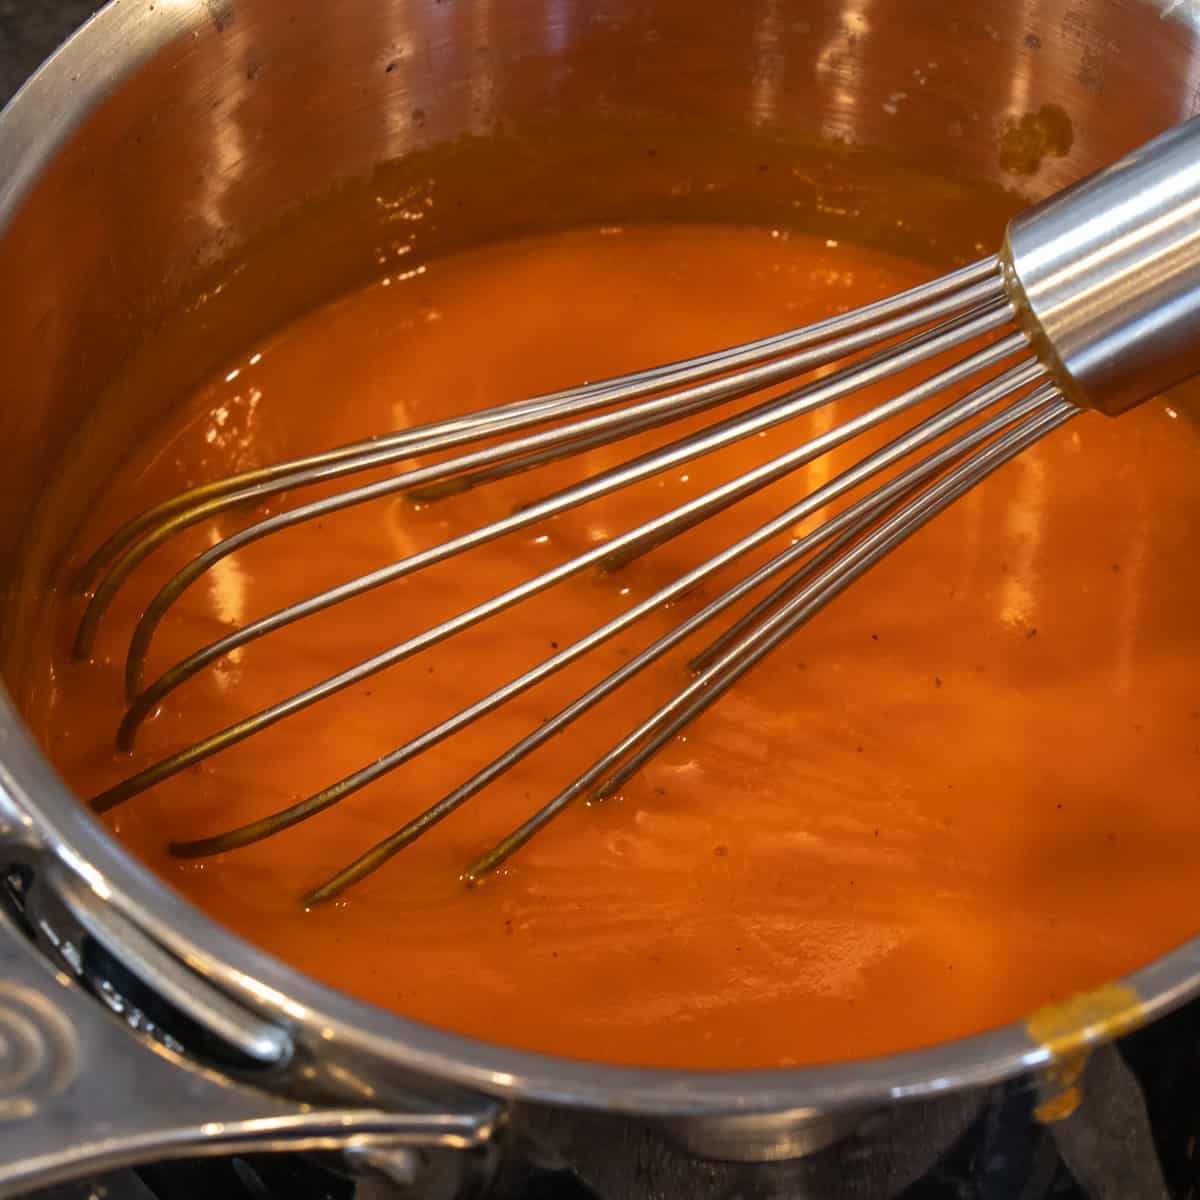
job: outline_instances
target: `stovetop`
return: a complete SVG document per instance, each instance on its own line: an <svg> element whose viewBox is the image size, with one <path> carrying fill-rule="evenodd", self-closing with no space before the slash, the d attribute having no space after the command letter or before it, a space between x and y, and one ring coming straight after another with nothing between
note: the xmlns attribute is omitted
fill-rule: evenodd
<svg viewBox="0 0 1200 1200"><path fill-rule="evenodd" d="M1027 1084L1014 1082L976 1092L896 1106L871 1114L849 1138L804 1160L755 1166L699 1162L676 1149L651 1127L618 1117L550 1109L517 1112L505 1160L491 1188L474 1200L1200 1200L1200 1001L1094 1054L1083 1080L1084 1103L1073 1117L1053 1125L1039 1125L1033 1114L1035 1098ZM331 1158L282 1155L241 1157L156 1165L42 1193L36 1200L215 1200L449 1200L436 1182L402 1190L375 1177L356 1177Z"/></svg>

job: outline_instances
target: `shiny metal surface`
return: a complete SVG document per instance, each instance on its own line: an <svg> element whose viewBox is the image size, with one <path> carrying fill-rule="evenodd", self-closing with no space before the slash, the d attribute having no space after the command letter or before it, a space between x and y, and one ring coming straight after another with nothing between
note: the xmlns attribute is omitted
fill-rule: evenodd
<svg viewBox="0 0 1200 1200"><path fill-rule="evenodd" d="M53 892L84 931L152 991L185 1016L203 1026L226 1045L257 1064L271 1066L284 1064L293 1051L286 1029L261 1018L229 998L164 951L127 918L98 899L90 889L59 871L54 871Z"/></svg>
<svg viewBox="0 0 1200 1200"><path fill-rule="evenodd" d="M301 199L448 138L530 128L550 117L621 131L650 122L667 137L686 125L778 132L888 147L916 168L997 180L1036 200L1111 161L1195 112L1200 83L1197 7L1153 0L981 0L950 12L937 0L760 0L744 5L697 5L691 0L614 0L601 10L566 0L449 4L428 0L296 0L283 10L278 0L119 0L83 30L0 117L0 344L6 368L0 439L8 454L0 501L0 663L20 669L22 612L34 602L51 564L31 551L40 497L60 479L81 514L98 494L113 457L67 458L68 444L138 344L215 265L273 225ZM1053 1055L1020 1024L903 1056L811 1068L740 1072L642 1070L551 1058L458 1037L352 1000L305 977L211 922L137 864L84 809L46 762L6 698L0 697L0 816L20 855L59 862L163 950L250 1012L287 1030L294 1053L268 1081L273 1097L305 1096L348 1108L471 1111L470 1093L679 1120L759 1113L753 1139L722 1145L722 1156L764 1157L772 1114L782 1138L794 1136L796 1110L832 1113L925 1098L1043 1069ZM209 297L193 343L170 362L147 367L163 403L237 346L362 277L386 226L383 214L366 208L346 240L319 241L281 264L278 289L226 303L227 292ZM37 1144L50 1124L15 1122L2 1149L8 1180L31 1178L48 1153L68 1154L62 1173L126 1135L125 1155L144 1151L164 1094L138 1073L139 1055L167 1068L58 975L45 990L77 1033L130 1067L126 1105L108 1143ZM561 172L558 190L532 194L517 163L477 203L475 233L500 235L546 220L558 204L589 220L586 172ZM1193 941L1126 980L1139 998L1126 1020L1148 1020L1198 992L1200 943ZM1012 172L1002 151L1008 130L1049 103L1070 117L1072 143ZM248 1111L221 1088L190 1110L198 1122L240 1121ZM1085 1022L1056 1048L1067 1053L1111 1038L1112 1014ZM116 1088L75 1093L73 1120L111 1115ZM106 402L134 437L159 417L110 394ZM454 244L454 219L430 226L426 248ZM667 204L672 180L635 197L638 204ZM254 311L262 328L249 330L236 315Z"/></svg>
<svg viewBox="0 0 1200 1200"><path fill-rule="evenodd" d="M11 1196L92 1170L176 1157L235 1153L246 1149L325 1150L351 1146L363 1153L390 1152L413 1146L462 1150L484 1144L494 1131L498 1108L487 1103L450 1114L374 1110L367 1106L340 1109L293 1102L185 1062L161 1047L153 1049L131 1037L118 1021L102 1017L64 974L53 970L4 917L0 916L0 1187L0 1196Z"/></svg>
<svg viewBox="0 0 1200 1200"><path fill-rule="evenodd" d="M755 1114L711 1119L699 1118L660 1122L660 1127L676 1144L698 1156L717 1160L771 1162L803 1157L826 1148L851 1133L861 1125L867 1114L859 1111L824 1113L818 1110L800 1109L789 1113Z"/></svg>
<svg viewBox="0 0 1200 1200"><path fill-rule="evenodd" d="M1157 138L1094 177L1016 219L1010 227L1006 248L1012 283L1022 292L1039 352L1056 364L1055 375L1071 399L1114 415L1184 380L1200 369L1200 183L1200 121L1193 119Z"/></svg>
<svg viewBox="0 0 1200 1200"><path fill-rule="evenodd" d="M813 348L790 350L780 358L739 370L734 362L764 352L756 345L714 355L703 376L695 363L651 370L625 387L615 381L533 401L516 413L502 409L482 412L473 421L451 420L447 428L431 427L420 440L378 452L369 448L339 465L340 474L519 430L554 416L564 418L563 424L424 468L407 470L385 481L352 489L256 523L216 545L170 579L151 602L132 639L125 671L131 718L122 725L121 743L130 746L143 719L169 692L212 661L284 625L412 573L438 561L580 505L848 395L862 384L858 374L794 393L751 414L599 476L445 546L385 568L244 627L205 647L146 686L143 667L157 626L185 589L235 550L261 538L384 495L410 493L426 498L437 490L465 490L479 481L620 439L780 382L948 314L974 320L973 327L942 328L911 338L893 351L878 354L862 372L880 380L983 331L1001 328L1010 318L994 262L991 276L925 304L923 289L908 299L912 311L845 334L862 316L828 321L828 342ZM173 512L167 524L149 528L103 577L81 623L75 652L85 658L105 605L149 549L198 517L186 496L164 503ZM692 386L584 420L564 421L569 417L632 400L678 375L701 379ZM265 469L281 477L266 485L273 489L287 479L299 484L302 465L284 463ZM147 521L143 514L108 540L121 545ZM779 340L784 347L813 338L809 329ZM213 489L240 496L245 489L217 480ZM656 529L637 530L636 541L656 536ZM398 660L390 656L368 674Z"/></svg>

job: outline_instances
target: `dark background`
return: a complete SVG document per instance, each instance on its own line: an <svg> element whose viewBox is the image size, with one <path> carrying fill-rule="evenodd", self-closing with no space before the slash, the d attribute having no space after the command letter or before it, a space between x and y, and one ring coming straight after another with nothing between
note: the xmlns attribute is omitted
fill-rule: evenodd
<svg viewBox="0 0 1200 1200"><path fill-rule="evenodd" d="M0 103L6 102L33 70L77 27L102 5L102 0L0 0Z"/></svg>

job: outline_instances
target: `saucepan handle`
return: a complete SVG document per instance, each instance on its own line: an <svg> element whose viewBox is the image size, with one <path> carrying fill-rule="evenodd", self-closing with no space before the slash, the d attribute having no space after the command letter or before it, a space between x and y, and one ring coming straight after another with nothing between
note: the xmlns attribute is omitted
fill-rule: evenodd
<svg viewBox="0 0 1200 1200"><path fill-rule="evenodd" d="M176 1054L166 1036L157 1042L134 1035L115 995L106 1006L76 979L70 960L78 945L63 954L66 971L56 968L19 925L23 914L0 912L0 1197L11 1197L61 1181L139 1163L237 1152L355 1150L355 1157L399 1179L419 1170L416 1149L468 1150L488 1144L499 1116L498 1106L486 1098L457 1112L393 1112L304 1104L239 1081ZM52 890L89 933L119 959L143 959L122 965L142 977L158 975L153 984L186 1007L176 972L188 970L165 955L156 963L152 944L137 946L138 936L115 911L105 914L103 902L87 903L62 871ZM207 980L191 976L207 1019L215 1014L216 1034L251 1058L286 1057L291 1051L288 1032L242 1010L229 998L213 1007ZM62 946L64 936L29 906L30 928Z"/></svg>

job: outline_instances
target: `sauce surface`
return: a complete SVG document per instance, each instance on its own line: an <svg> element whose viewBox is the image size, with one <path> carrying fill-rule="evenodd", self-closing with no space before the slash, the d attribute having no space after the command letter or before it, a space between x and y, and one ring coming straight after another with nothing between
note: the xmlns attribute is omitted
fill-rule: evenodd
<svg viewBox="0 0 1200 1200"><path fill-rule="evenodd" d="M506 1045L624 1063L721 1068L814 1063L909 1049L995 1026L1142 964L1194 933L1200 704L1194 540L1200 493L1194 434L1157 403L1118 420L1081 416L965 498L816 618L607 803L572 807L481 888L464 889L458 873L680 686L694 639L334 903L302 912L297 899L438 798L740 574L733 572L646 621L500 712L310 821L268 841L209 860L181 862L166 842L215 833L292 803L407 740L620 611L827 479L885 436L856 442L614 574L587 574L302 714L125 804L108 818L119 836L186 895L232 928L323 980L409 1016ZM697 224L573 230L466 251L389 275L252 347L181 405L157 437L131 454L75 546L75 564L125 517L196 482L380 432L759 337L876 299L929 277L927 266L854 245L760 229ZM80 606L64 585L36 631L46 669L27 684L24 708L67 780L89 797L145 764L696 494L858 409L868 397L813 416L293 626L237 652L180 689L144 729L133 758L114 752L123 655L136 616L172 570L246 521L229 515L191 530L145 564L108 614L92 663L72 663L67 649ZM262 542L221 562L162 624L149 675L238 624L466 529L664 439L660 434L432 505L386 499ZM316 488L250 515L313 498Z"/></svg>

